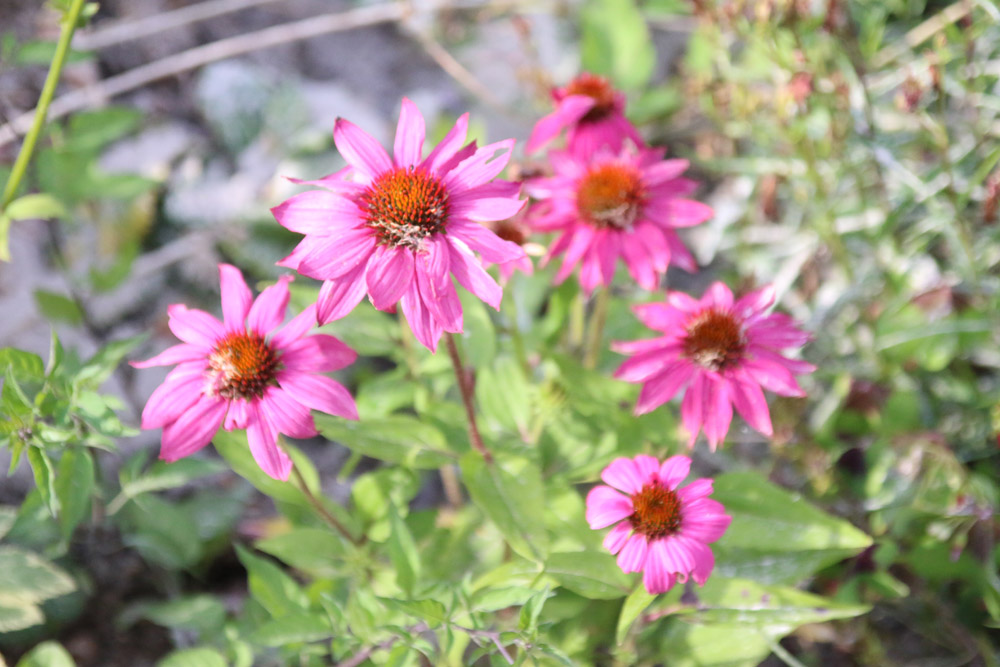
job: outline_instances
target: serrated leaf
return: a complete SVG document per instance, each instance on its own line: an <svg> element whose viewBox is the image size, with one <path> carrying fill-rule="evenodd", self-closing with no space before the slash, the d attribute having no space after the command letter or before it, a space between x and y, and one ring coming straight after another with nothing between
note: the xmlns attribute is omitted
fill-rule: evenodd
<svg viewBox="0 0 1000 667"><path fill-rule="evenodd" d="M75 667L75 663L69 653L58 643L49 641L41 643L33 649L27 654L17 663L17 667Z"/></svg>
<svg viewBox="0 0 1000 667"><path fill-rule="evenodd" d="M389 508L390 533L387 545L390 557L396 576L397 583L408 596L412 596L415 585L420 580L421 566L418 550L408 527L400 517L394 503L390 503Z"/></svg>
<svg viewBox="0 0 1000 667"><path fill-rule="evenodd" d="M0 547L0 604L8 605L31 604L67 594L75 589L75 584L72 578L61 569L34 553L17 548L18 547Z"/></svg>
<svg viewBox="0 0 1000 667"><path fill-rule="evenodd" d="M157 663L157 667L228 667L224 656L216 650L207 648L193 648L175 651L162 660Z"/></svg>
<svg viewBox="0 0 1000 667"><path fill-rule="evenodd" d="M622 606L617 625L616 632L616 643L620 645L624 642L629 630L634 622L642 613L657 597L647 592L644 586L640 583L626 599Z"/></svg>
<svg viewBox="0 0 1000 667"><path fill-rule="evenodd" d="M257 628L251 635L253 641L265 646L282 647L297 643L304 643L328 639L334 635L334 631L327 617L323 614L302 612L293 614L269 621Z"/></svg>
<svg viewBox="0 0 1000 667"><path fill-rule="evenodd" d="M870 537L847 522L827 514L796 495L774 485L752 472L735 472L721 475L715 479L713 499L723 504L733 520L723 537L712 546L717 562L717 574L724 576L747 576L766 583L793 583L832 563L855 554L868 547L872 542Z"/></svg>
<svg viewBox="0 0 1000 667"><path fill-rule="evenodd" d="M588 599L618 599L627 595L631 589L629 577L618 566L614 557L609 552L579 552L551 553L545 562L545 572L558 581L560 585Z"/></svg>
<svg viewBox="0 0 1000 667"><path fill-rule="evenodd" d="M256 549L275 556L290 566L317 577L334 577L342 571L345 546L342 538L326 529L316 528L294 528L287 532L260 540L255 543Z"/></svg>
<svg viewBox="0 0 1000 667"><path fill-rule="evenodd" d="M380 597L379 600L387 606L405 614L425 620L430 626L434 627L449 620L445 606L440 601L427 599L417 600L402 600Z"/></svg>
<svg viewBox="0 0 1000 667"><path fill-rule="evenodd" d="M460 461L463 480L473 501L499 529L513 550L525 558L539 562L544 560L548 547L548 538L541 509L545 507L544 488L540 471L536 465L527 459L515 457L497 458L490 466L478 452L468 452Z"/></svg>
<svg viewBox="0 0 1000 667"><path fill-rule="evenodd" d="M439 430L430 425L408 416L393 416L361 421L349 421L326 415L316 414L314 418L317 428L324 437L342 444L352 450L370 457L415 468L437 468L454 462L454 453L449 451L444 437Z"/></svg>

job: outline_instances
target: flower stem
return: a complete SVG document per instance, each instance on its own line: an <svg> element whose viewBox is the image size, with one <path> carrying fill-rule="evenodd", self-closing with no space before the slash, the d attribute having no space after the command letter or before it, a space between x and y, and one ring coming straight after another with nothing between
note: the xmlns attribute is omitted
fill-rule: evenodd
<svg viewBox="0 0 1000 667"><path fill-rule="evenodd" d="M492 464L493 460L492 455L483 442L477 424L473 400L473 389L471 379L467 373L461 360L454 338L454 334L449 333L446 337L447 348L453 365L466 413L471 444L478 451L482 454L487 463Z"/></svg>
<svg viewBox="0 0 1000 667"><path fill-rule="evenodd" d="M70 46L85 0L74 0L62 19L61 32L56 48L36 109L32 125L26 136L16 159L0 200L0 211L4 210L12 201L29 164L46 118L49 106L54 96Z"/></svg>
<svg viewBox="0 0 1000 667"><path fill-rule="evenodd" d="M293 463L292 472L296 486L300 489L310 504L324 521L351 543L357 545L361 544L363 540L359 540L353 536L341 522L325 507L321 501L310 489L299 469Z"/></svg>
<svg viewBox="0 0 1000 667"><path fill-rule="evenodd" d="M604 328L606 322L610 291L609 287L604 287L597 293L593 311L590 317L587 345L584 358L584 367L590 369L594 368L600 354Z"/></svg>

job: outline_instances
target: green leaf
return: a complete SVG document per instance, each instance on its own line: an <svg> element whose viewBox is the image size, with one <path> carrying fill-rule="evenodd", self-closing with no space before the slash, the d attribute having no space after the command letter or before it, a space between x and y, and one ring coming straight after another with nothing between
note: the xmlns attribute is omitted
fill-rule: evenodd
<svg viewBox="0 0 1000 667"><path fill-rule="evenodd" d="M800 497L774 485L752 472L734 472L715 478L713 499L723 504L733 520L723 537L713 545L717 564L717 576L742 576L764 582L795 583L825 566L853 555L870 546L872 538L843 520L829 515L806 502Z"/></svg>
<svg viewBox="0 0 1000 667"><path fill-rule="evenodd" d="M301 588L291 577L271 561L254 555L241 546L236 545L238 558L247 570L250 591L254 599L259 603L275 618L298 613L308 608L308 600Z"/></svg>
<svg viewBox="0 0 1000 667"><path fill-rule="evenodd" d="M38 447L30 446L27 450L27 454L38 490L46 506L53 517L57 517L60 509L59 499L55 487L55 472L51 460L46 452Z"/></svg>
<svg viewBox="0 0 1000 667"><path fill-rule="evenodd" d="M380 597L379 600L387 606L399 612L425 620L432 628L449 620L445 605L438 601L429 599L415 600L401 600Z"/></svg>
<svg viewBox="0 0 1000 667"><path fill-rule="evenodd" d="M18 511L18 507L4 505L0 505L0 540L9 532L17 517Z"/></svg>
<svg viewBox="0 0 1000 667"><path fill-rule="evenodd" d="M647 592L644 585L640 583L626 599L622 607L617 624L616 635L616 643L620 645L624 642L629 630L634 622L642 613L657 597Z"/></svg>
<svg viewBox="0 0 1000 667"><path fill-rule="evenodd" d="M325 614L301 612L268 621L252 632L251 639L255 642L266 646L279 647L285 647L291 644L319 641L328 639L334 635L334 630Z"/></svg>
<svg viewBox="0 0 1000 667"><path fill-rule="evenodd" d="M558 581L560 585L588 599L618 599L628 595L630 588L630 579L616 563L614 556L606 552L592 552L580 551L552 553L545 561L545 572Z"/></svg>
<svg viewBox="0 0 1000 667"><path fill-rule="evenodd" d="M525 604L520 611L518 627L521 631L533 632L537 629L538 621L542 610L547 600L551 594L547 585L543 590L537 591Z"/></svg>
<svg viewBox="0 0 1000 667"><path fill-rule="evenodd" d="M45 372L44 364L41 358L37 355L29 352L14 348L7 347L5 348L0 348L0 368L5 368L9 367L13 371L21 378L40 378L44 376Z"/></svg>
<svg viewBox="0 0 1000 667"><path fill-rule="evenodd" d="M157 663L157 667L228 667L224 656L216 650L207 648L193 648L175 651L162 660Z"/></svg>
<svg viewBox="0 0 1000 667"><path fill-rule="evenodd" d="M19 65L46 65L52 62L56 48L56 42L51 41L33 40L20 45L17 49L15 63ZM93 53L69 49L66 56L66 64L82 62L93 59Z"/></svg>
<svg viewBox="0 0 1000 667"><path fill-rule="evenodd" d="M290 566L316 577L334 577L342 571L345 546L341 537L332 533L328 529L314 528L294 528L288 532L263 539L255 543L256 549L275 556Z"/></svg>
<svg viewBox="0 0 1000 667"><path fill-rule="evenodd" d="M37 605L29 603L17 604L5 604L0 601L0 633L10 632L20 630L40 624L44 622L44 616L41 610Z"/></svg>
<svg viewBox="0 0 1000 667"><path fill-rule="evenodd" d="M582 69L609 76L622 88L636 90L646 86L655 68L656 54L647 23L634 0L588 0L581 11L581 51Z"/></svg>
<svg viewBox="0 0 1000 667"><path fill-rule="evenodd" d="M83 314L77 302L63 295L40 289L36 289L33 294L39 310L48 320L60 321L72 324L80 324L83 320Z"/></svg>
<svg viewBox="0 0 1000 667"><path fill-rule="evenodd" d="M117 106L119 107L106 107L100 110L83 112L75 114L70 118L68 129L70 137L66 145L66 149L79 150L91 150L98 149L111 142L124 136L140 126L143 118L142 112L132 108Z"/></svg>
<svg viewBox="0 0 1000 667"><path fill-rule="evenodd" d="M5 213L0 215L0 261L10 262L11 258L9 244L9 235L12 219Z"/></svg>
<svg viewBox="0 0 1000 667"><path fill-rule="evenodd" d="M316 414L314 418L317 428L324 437L340 443L354 451L375 458L416 468L438 468L454 461L454 454L448 450L445 438L437 428L408 416L391 416L371 420L349 421L327 415Z"/></svg>
<svg viewBox="0 0 1000 667"><path fill-rule="evenodd" d="M390 533L387 545L390 557L396 576L397 583L408 596L412 596L415 585L420 580L421 568L420 558L416 545L407 525L400 517L395 504L391 502L389 506Z"/></svg>
<svg viewBox="0 0 1000 667"><path fill-rule="evenodd" d="M157 460L144 474L136 478L128 479L124 470L120 473L121 490L119 494L120 500L116 498L114 503L121 503L149 492L171 489L183 486L197 479L225 471L228 467L217 461L187 457L171 463Z"/></svg>
<svg viewBox="0 0 1000 667"><path fill-rule="evenodd" d="M203 636L213 629L221 628L225 620L226 610L223 604L214 595L201 594L182 597L164 602L140 604L122 616L130 620L144 618L163 627L199 631Z"/></svg>
<svg viewBox="0 0 1000 667"><path fill-rule="evenodd" d="M496 459L492 465L486 463L481 454L473 451L463 456L460 462L463 480L473 501L499 529L513 550L525 558L539 562L544 561L548 546L548 536L545 528L542 511L545 506L544 489L540 471L535 464L527 459L515 457Z"/></svg>
<svg viewBox="0 0 1000 667"><path fill-rule="evenodd" d="M538 591L534 589L521 586L511 586L500 588L488 588L476 592L470 603L470 607L473 611L482 612L491 612L514 607L524 606Z"/></svg>
<svg viewBox="0 0 1000 667"><path fill-rule="evenodd" d="M34 553L9 546L0 548L0 604L7 605L32 604L67 594L75 589L75 582L61 569Z"/></svg>
<svg viewBox="0 0 1000 667"><path fill-rule="evenodd" d="M8 205L4 212L7 216L16 221L34 219L63 218L67 215L65 207L53 196L46 194L29 194L14 200Z"/></svg>
<svg viewBox="0 0 1000 667"><path fill-rule="evenodd" d="M124 357L148 337L147 332L138 335L109 343L102 348L85 363L76 377L76 385L81 386L88 386L96 388L108 378Z"/></svg>
<svg viewBox="0 0 1000 667"><path fill-rule="evenodd" d="M69 653L59 644L55 642L50 641L39 644L27 654L17 663L17 667L75 667L75 663Z"/></svg>
<svg viewBox="0 0 1000 667"><path fill-rule="evenodd" d="M55 481L55 491L61 507L59 518L60 529L64 539L70 539L77 525L89 514L95 479L94 463L89 451L82 448L70 448L64 451L58 466L58 475Z"/></svg>
<svg viewBox="0 0 1000 667"><path fill-rule="evenodd" d="M459 295L463 310L463 333L457 336L461 339L460 350L464 350L464 360L474 368L486 368L491 365L495 356L497 347L496 336L496 329L486 305L479 298L464 290L459 290Z"/></svg>

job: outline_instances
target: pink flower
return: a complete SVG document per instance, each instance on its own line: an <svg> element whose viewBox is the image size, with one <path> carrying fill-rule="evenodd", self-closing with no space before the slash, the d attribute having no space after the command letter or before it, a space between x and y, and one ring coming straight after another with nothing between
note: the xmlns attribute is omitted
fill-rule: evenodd
<svg viewBox="0 0 1000 667"><path fill-rule="evenodd" d="M320 373L339 369L353 362L357 354L337 339L328 335L304 336L315 323L315 309L312 305L281 328L289 299L289 275L282 278L254 299L239 270L223 263L219 266L224 322L203 311L176 304L168 308L170 330L183 342L144 362L131 362L135 368L178 364L151 395L142 413L142 429L163 428L160 458L172 462L196 452L209 443L221 425L225 430L246 429L251 453L258 464L271 478L287 480L293 463L276 442L279 433L300 439L317 435L310 408L351 419L358 419L354 400L343 386Z"/></svg>
<svg viewBox="0 0 1000 667"><path fill-rule="evenodd" d="M509 218L522 208L518 184L494 180L510 159L513 139L477 148L474 142L463 146L467 134L468 114L463 115L441 143L422 159L425 130L424 119L412 102L404 97L395 139L393 160L372 137L347 120L337 119L333 139L350 168L314 183L326 189L298 194L272 210L280 225L306 236L291 254L279 263L324 282L316 308L320 324L346 316L366 293L377 310L391 310L398 301L417 339L433 352L443 331L458 333L463 329L462 307L450 277L497 310L503 294L499 285L484 271L473 250L488 262L501 263L520 259L525 253L518 245L503 240L480 223Z"/></svg>
<svg viewBox="0 0 1000 667"><path fill-rule="evenodd" d="M517 215L508 219L489 223L488 227L501 239L517 244L525 250L525 255L517 259L503 263L498 265L503 284L509 281L515 271L520 271L526 275L532 275L534 268L530 255L541 255L545 251L542 246L528 241L531 230L526 218L527 209L522 209ZM484 267L488 269L491 263L484 262Z"/></svg>
<svg viewBox="0 0 1000 667"><path fill-rule="evenodd" d="M610 486L599 485L590 490L586 500L586 519L593 530L616 524L604 539L604 546L617 556L618 565L626 573L643 571L643 583L648 592L655 595L670 590L677 581L686 583L689 573L700 586L704 584L714 569L714 556L708 544L717 540L723 535L732 520L720 503L708 498L713 489L711 479L697 479L683 488L677 487L689 474L691 460L684 456L673 456L661 464L653 456L639 455L633 459L617 458L604 469L600 478Z"/></svg>
<svg viewBox="0 0 1000 667"><path fill-rule="evenodd" d="M645 325L664 333L659 338L614 344L616 351L635 355L622 364L614 376L625 381L644 383L634 412L643 414L666 402L687 385L681 408L682 421L690 436L689 447L693 445L699 431L702 427L713 450L724 439L730 425L733 405L751 427L767 436L773 435L770 415L762 388L787 396L805 396L794 375L815 371L814 365L782 356L781 348L802 347L810 338L788 315L764 313L774 302L775 294L772 285L764 286L735 301L729 287L716 281L699 301L681 292L669 292L665 303L640 304L634 308L638 317Z"/></svg>
<svg viewBox="0 0 1000 667"><path fill-rule="evenodd" d="M622 147L624 139L630 139L636 146L644 146L642 139L634 127L624 116L625 98L621 92L614 90L606 78L583 72L565 87L553 89L552 96L556 104L555 111L539 120L535 126L525 148L527 153L533 153L558 135L564 128L568 128L567 146L577 154L586 155L604 147L617 152Z"/></svg>
<svg viewBox="0 0 1000 667"><path fill-rule="evenodd" d="M553 150L549 156L555 175L528 182L526 192L539 201L531 211L531 223L540 231L561 232L549 250L549 257L564 253L564 258L555 280L560 283L580 264L579 280L585 292L590 293L599 284L610 285L619 256L623 259L631 275L645 289L656 289L671 260L692 273L698 267L674 229L699 224L714 215L710 206L684 197L696 189L696 182L680 177L689 164L682 159L663 160L663 149L639 149L627 146L615 154L605 149L591 156Z"/></svg>

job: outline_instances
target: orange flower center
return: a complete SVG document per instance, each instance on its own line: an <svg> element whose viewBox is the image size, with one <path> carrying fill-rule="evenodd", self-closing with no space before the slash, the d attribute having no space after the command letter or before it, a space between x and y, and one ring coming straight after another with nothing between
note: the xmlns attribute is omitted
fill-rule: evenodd
<svg viewBox="0 0 1000 667"><path fill-rule="evenodd" d="M675 491L669 489L658 481L653 481L643 486L641 490L631 496L634 512L627 518L635 532L646 536L650 539L654 539L675 533L680 526L681 520L681 502Z"/></svg>
<svg viewBox="0 0 1000 667"><path fill-rule="evenodd" d="M566 94L571 95L583 95L593 98L596 103L580 121L584 122L591 122L603 119L613 111L615 103L614 90L606 78L587 73L582 73L566 86Z"/></svg>
<svg viewBox="0 0 1000 667"><path fill-rule="evenodd" d="M400 246L418 248L422 240L430 235L443 232L448 219L449 207L449 197L444 185L436 178L422 169L397 167L378 176L361 196L360 201L368 226L375 230L379 242L393 247Z"/></svg>
<svg viewBox="0 0 1000 667"><path fill-rule="evenodd" d="M232 332L219 342L209 357L209 382L208 393L232 400L238 398L247 399L260 398L268 385L275 384L279 361L278 355L265 341L263 336L253 332Z"/></svg>
<svg viewBox="0 0 1000 667"><path fill-rule="evenodd" d="M687 335L683 340L683 355L708 370L719 371L734 365L743 357L746 343L740 321L728 310L710 309L698 314L687 327Z"/></svg>
<svg viewBox="0 0 1000 667"><path fill-rule="evenodd" d="M629 166L613 163L592 167L582 179L577 190L577 206L579 214L588 222L599 228L613 227L619 229L629 228L635 221L642 207L644 196L644 190L637 170Z"/></svg>

